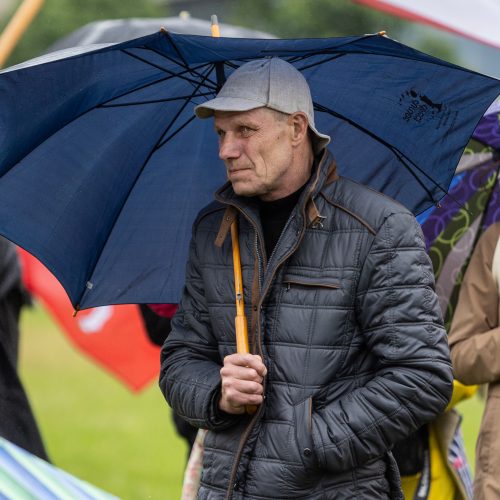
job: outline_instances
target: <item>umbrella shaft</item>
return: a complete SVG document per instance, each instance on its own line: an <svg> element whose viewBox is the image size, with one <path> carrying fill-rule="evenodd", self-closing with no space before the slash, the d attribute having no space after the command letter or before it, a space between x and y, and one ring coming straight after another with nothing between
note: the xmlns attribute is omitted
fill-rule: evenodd
<svg viewBox="0 0 500 500"><path fill-rule="evenodd" d="M247 317L238 315L235 318L235 325L236 339L237 353L244 354L250 352L249 347L247 323Z"/></svg>

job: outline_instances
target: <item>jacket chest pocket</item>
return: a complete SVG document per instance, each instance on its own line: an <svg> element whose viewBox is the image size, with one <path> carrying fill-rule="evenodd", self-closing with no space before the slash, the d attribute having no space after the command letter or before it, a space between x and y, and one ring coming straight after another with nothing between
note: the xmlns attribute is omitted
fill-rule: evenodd
<svg viewBox="0 0 500 500"><path fill-rule="evenodd" d="M315 277L303 276L286 274L283 278L282 283L284 290L282 297L282 303L296 304L298 306L302 306L325 307L338 305L342 300L342 284L339 279L326 276L321 278Z"/></svg>
<svg viewBox="0 0 500 500"><path fill-rule="evenodd" d="M286 347L287 351L283 363L290 363L291 358L293 366L305 367L304 363L308 363L312 367L323 365L326 358L333 359L341 355L343 345L345 341L345 330L346 322L352 313L352 306L349 302L349 296L344 287L350 283L341 281L339 271L308 276L294 270L295 272L284 272L278 283L281 288L279 295L279 306L270 326L271 340ZM311 384L320 385L323 381L323 374L311 379ZM283 373L289 373L289 367L283 367ZM294 358L290 356L290 345L294 345L292 351ZM275 349L276 359L280 353L279 349ZM310 373L317 373L311 368ZM308 346L315 346L311 350Z"/></svg>
<svg viewBox="0 0 500 500"><path fill-rule="evenodd" d="M299 278L296 277L290 278L285 277L283 281L284 286L285 284L286 291L290 291L291 288L300 288L309 289L322 288L326 289L335 290L340 289L341 287L340 283L328 282L327 281L301 277Z"/></svg>

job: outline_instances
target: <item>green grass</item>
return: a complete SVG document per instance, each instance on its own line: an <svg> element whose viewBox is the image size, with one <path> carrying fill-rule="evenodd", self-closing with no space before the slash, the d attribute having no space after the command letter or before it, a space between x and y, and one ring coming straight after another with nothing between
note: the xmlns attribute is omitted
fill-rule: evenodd
<svg viewBox="0 0 500 500"><path fill-rule="evenodd" d="M136 500L149 499L180 499L181 484L186 455L185 443L175 434L169 409L155 382L143 392L134 394L75 349L42 309L36 308L23 312L20 370L51 458L55 465L124 499ZM463 431L469 458L473 467L475 441L484 403L477 396L457 406L463 416Z"/></svg>
<svg viewBox="0 0 500 500"><path fill-rule="evenodd" d="M21 321L21 338L20 371L37 418L50 458L55 465L124 499L179 499L183 472L187 452L184 442L175 434L169 409L155 381L143 392L135 395L76 350L41 308L24 311Z"/></svg>

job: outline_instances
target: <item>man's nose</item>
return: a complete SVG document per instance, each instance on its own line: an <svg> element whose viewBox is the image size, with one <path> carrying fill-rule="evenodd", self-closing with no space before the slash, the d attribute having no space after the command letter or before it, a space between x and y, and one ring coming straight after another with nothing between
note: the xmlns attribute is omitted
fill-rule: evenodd
<svg viewBox="0 0 500 500"><path fill-rule="evenodd" d="M222 160L226 160L238 158L240 155L240 150L237 139L233 137L229 134L226 134L225 137L220 140L219 151L219 156Z"/></svg>

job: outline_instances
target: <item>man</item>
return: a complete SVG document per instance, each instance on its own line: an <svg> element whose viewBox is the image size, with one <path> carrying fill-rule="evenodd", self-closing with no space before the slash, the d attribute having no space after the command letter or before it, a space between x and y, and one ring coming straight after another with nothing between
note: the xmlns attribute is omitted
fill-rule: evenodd
<svg viewBox="0 0 500 500"><path fill-rule="evenodd" d="M329 137L316 131L310 89L301 74L285 61L275 58L246 63L230 76L216 98L195 108L199 118L215 117L215 129L219 137L220 156L225 164L229 181L216 194L216 201L201 211L194 225L185 288L178 313L173 317L172 332L163 348L160 385L170 405L191 424L209 430L206 438L199 498L302 498L306 499L355 498L366 499L401 498L399 475L390 451L391 446L444 409L452 392L452 379L447 342L435 293L433 274L418 224L407 210L387 197L339 176L327 148ZM232 248L227 232L235 216L239 222L239 236L252 354L235 354ZM246 413L246 405L258 406L256 413Z"/></svg>
<svg viewBox="0 0 500 500"><path fill-rule="evenodd" d="M452 360L456 378L465 384L488 384L488 393L482 421L476 445L476 463L473 490L473 498L479 500L491 500L500 498L500 440L497 429L498 425L497 420L500 416L500 324L499 315L500 293L500 223L496 222L489 227L480 238L473 253L462 284L450 332L450 344Z"/></svg>

